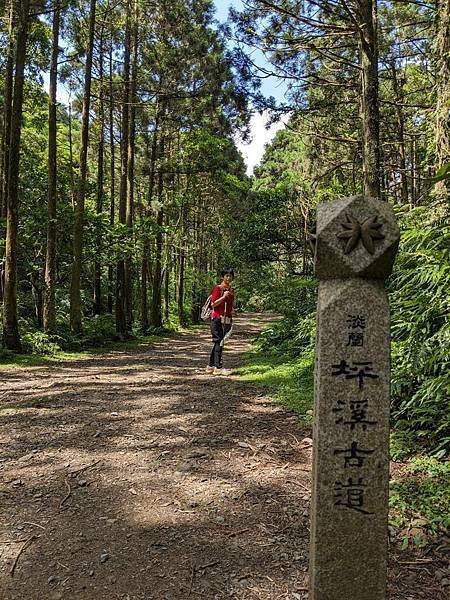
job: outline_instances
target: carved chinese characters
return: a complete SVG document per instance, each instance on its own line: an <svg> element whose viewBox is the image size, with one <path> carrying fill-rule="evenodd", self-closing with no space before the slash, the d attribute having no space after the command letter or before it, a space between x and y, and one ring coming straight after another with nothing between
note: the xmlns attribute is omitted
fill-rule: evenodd
<svg viewBox="0 0 450 600"><path fill-rule="evenodd" d="M389 307L380 273L384 278L390 272L398 241L398 230L389 207L373 199L357 197L318 206L316 257L316 272L319 277L318 324L316 349L312 520L311 529L310 600L386 600L388 476L389 390L390 373L389 340ZM365 248L360 232L353 249L349 250L341 236L342 223L358 223L361 230L364 223L369 223L368 232L383 232L382 236L375 235L373 247ZM352 255L356 264L350 262Z"/></svg>

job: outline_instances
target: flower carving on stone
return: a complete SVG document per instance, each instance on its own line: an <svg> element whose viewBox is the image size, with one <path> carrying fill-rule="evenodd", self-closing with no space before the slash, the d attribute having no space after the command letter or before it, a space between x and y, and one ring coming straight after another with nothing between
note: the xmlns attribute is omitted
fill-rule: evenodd
<svg viewBox="0 0 450 600"><path fill-rule="evenodd" d="M337 235L338 239L348 240L343 253L348 254L353 251L361 240L363 247L372 255L375 251L374 240L381 240L385 237L381 232L382 223L378 222L378 216L369 217L361 223L355 218L347 214L346 215L346 221L341 224L344 229L345 230Z"/></svg>

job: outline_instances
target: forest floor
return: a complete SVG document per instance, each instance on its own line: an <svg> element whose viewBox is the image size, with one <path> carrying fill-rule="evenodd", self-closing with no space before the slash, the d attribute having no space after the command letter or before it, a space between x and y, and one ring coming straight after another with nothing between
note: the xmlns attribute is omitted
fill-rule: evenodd
<svg viewBox="0 0 450 600"><path fill-rule="evenodd" d="M0 599L5 600L69 600L73 598L96 600L115 598L131 600L220 599L307 599L311 442L311 431L300 424L298 417L276 404L263 390L234 377L214 377L203 373L210 345L206 326L201 332L183 333L145 346L52 365L1 370L0 419ZM432 554L422 558L392 550L390 558L390 600L444 600L447 596L433 575L442 566ZM226 351L227 367L239 366L253 335L260 331L268 317L245 315L238 317L234 334Z"/></svg>

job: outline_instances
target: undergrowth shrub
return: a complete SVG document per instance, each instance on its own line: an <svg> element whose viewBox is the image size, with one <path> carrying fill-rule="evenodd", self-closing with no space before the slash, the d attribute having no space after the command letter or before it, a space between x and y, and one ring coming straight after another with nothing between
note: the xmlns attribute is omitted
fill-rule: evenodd
<svg viewBox="0 0 450 600"><path fill-rule="evenodd" d="M450 367L449 350L450 346L449 301L450 279L449 249L450 241L449 211L448 206L435 202L431 206L417 207L401 215L401 244L393 275L390 281L392 314L392 419L397 429L415 433L416 445L428 448L437 458L442 458L450 449Z"/></svg>
<svg viewBox="0 0 450 600"><path fill-rule="evenodd" d="M317 282L311 278L303 278L286 282L284 288L278 287L271 290L270 302L278 311L283 313L284 318L273 323L258 336L257 345L260 350L267 353L283 354L290 358L298 357L304 351L313 348L315 335L315 309L317 294Z"/></svg>
<svg viewBox="0 0 450 600"><path fill-rule="evenodd" d="M85 343L90 346L99 346L107 341L113 341L118 339L118 335L116 331L114 315L106 314L97 316L85 321L82 338Z"/></svg>
<svg viewBox="0 0 450 600"><path fill-rule="evenodd" d="M304 351L310 349L314 346L315 332L315 314L311 313L299 320L292 318L286 318L272 324L261 333L257 340L257 345L260 350L264 352L269 352L277 354L284 354L289 358L294 358Z"/></svg>
<svg viewBox="0 0 450 600"><path fill-rule="evenodd" d="M57 343L57 336L50 335L41 331L30 331L23 334L22 341L23 349L24 353L46 355L52 356L61 350L61 346Z"/></svg>
<svg viewBox="0 0 450 600"><path fill-rule="evenodd" d="M450 486L450 463L439 461L434 458L426 456L416 456L407 463L403 471L395 476L390 484L390 523L396 531L396 538L403 548L409 547L424 547L431 539L446 533L450 526L450 517L448 511L448 502Z"/></svg>
<svg viewBox="0 0 450 600"><path fill-rule="evenodd" d="M315 311L317 298L317 283L314 278L306 277L296 277L286 278L269 288L267 292L267 304L270 309L282 314L289 319L297 321Z"/></svg>
<svg viewBox="0 0 450 600"><path fill-rule="evenodd" d="M83 330L81 334L73 334L66 322L58 323L56 334L49 338L56 341L62 350L82 350L89 347L98 347L119 339L115 327L114 315L106 314L93 317L89 319L85 319L83 323Z"/></svg>

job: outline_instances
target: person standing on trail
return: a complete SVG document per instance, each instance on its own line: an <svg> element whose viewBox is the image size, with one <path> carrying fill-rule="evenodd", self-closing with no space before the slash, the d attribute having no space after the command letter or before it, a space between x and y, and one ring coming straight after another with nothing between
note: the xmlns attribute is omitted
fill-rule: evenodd
<svg viewBox="0 0 450 600"><path fill-rule="evenodd" d="M221 282L213 288L211 295L211 305L212 309L211 318L211 329L212 339L214 344L210 356L209 364L206 368L206 372L216 375L229 375L231 371L223 368L222 359L224 341L229 333L231 332L232 324L234 297L234 291L231 286L234 276L234 271L231 269L224 269L221 273Z"/></svg>

